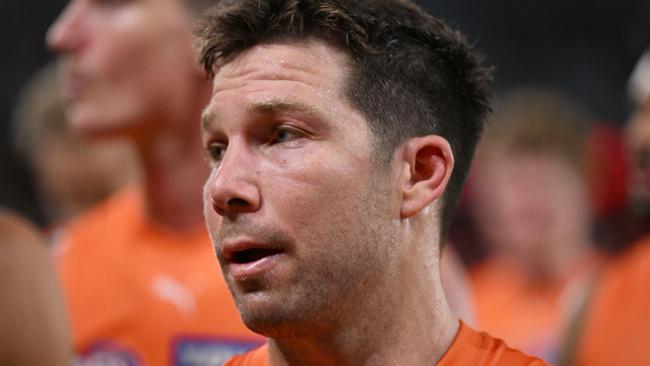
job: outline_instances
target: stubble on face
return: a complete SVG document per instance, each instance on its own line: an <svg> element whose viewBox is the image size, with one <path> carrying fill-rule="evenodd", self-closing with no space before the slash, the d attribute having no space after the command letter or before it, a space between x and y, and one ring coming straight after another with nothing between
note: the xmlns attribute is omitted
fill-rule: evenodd
<svg viewBox="0 0 650 366"><path fill-rule="evenodd" d="M293 269L290 278L282 278L281 283L272 270L263 276L235 282L224 270L225 276L244 322L253 331L275 339L300 338L333 332L337 328L348 323L360 313L368 314L374 312L368 304L379 305L376 301L371 301L380 288L386 285L388 273L396 255L394 248L395 236L388 210L387 191L381 187L386 184L373 177L360 191L365 192L353 202L347 202L344 211L325 208L319 216L330 216L326 228L298 243L289 233L270 225L260 225L244 218L233 221L224 220L215 240L217 247L226 238L243 233L259 242L276 243L287 249L292 261ZM307 231L312 221L308 218L300 223ZM219 258L224 269L224 261Z"/></svg>

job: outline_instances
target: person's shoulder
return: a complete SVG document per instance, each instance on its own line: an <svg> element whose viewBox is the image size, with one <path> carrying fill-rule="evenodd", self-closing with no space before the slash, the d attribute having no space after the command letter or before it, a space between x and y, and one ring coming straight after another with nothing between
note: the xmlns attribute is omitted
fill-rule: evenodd
<svg viewBox="0 0 650 366"><path fill-rule="evenodd" d="M650 276L646 275L650 272L650 236L647 236L636 243L631 247L613 258L604 270L601 281L601 290L605 289L612 291L631 293L636 293L640 286L641 287L650 289Z"/></svg>
<svg viewBox="0 0 650 366"><path fill-rule="evenodd" d="M269 358L268 343L244 354L235 356L225 363L224 366L269 366Z"/></svg>
<svg viewBox="0 0 650 366"><path fill-rule="evenodd" d="M509 346L502 340L492 336L484 332L479 332L467 327L468 331L474 333L473 337L477 339L475 344L477 348L476 357L475 361L472 365L499 366L543 366L547 364L540 359L526 354Z"/></svg>
<svg viewBox="0 0 650 366"><path fill-rule="evenodd" d="M68 246L75 242L84 243L95 243L102 238L112 237L126 226L133 225L137 220L137 213L140 209L139 207L141 199L138 189L127 188L117 192L87 211L77 216L52 232L52 238L55 254L66 251Z"/></svg>
<svg viewBox="0 0 650 366"><path fill-rule="evenodd" d="M440 366L506 366L544 366L547 364L540 359L530 356L510 347L502 340L494 337L484 332L478 332L461 322L459 330L450 348L437 365Z"/></svg>
<svg viewBox="0 0 650 366"><path fill-rule="evenodd" d="M650 290L650 255L650 236L646 236L631 247L610 260L603 270L594 296L592 307L612 313L620 313L623 308L630 310L642 306L650 305L648 294ZM631 314L619 314L625 316Z"/></svg>
<svg viewBox="0 0 650 366"><path fill-rule="evenodd" d="M68 352L71 346L68 326L61 294L55 278L50 256L43 238L37 228L25 219L7 211L0 210L0 267L2 274L0 278L0 287L5 295L0 303L0 323L3 331L0 335L0 364L5 365L69 365L71 361ZM38 347L38 352L33 351Z"/></svg>
<svg viewBox="0 0 650 366"><path fill-rule="evenodd" d="M583 327L581 331L576 353L578 365L642 365L650 364L647 340L650 336L650 316L648 310L650 306L650 275L650 236L641 240L612 259L603 270L587 308Z"/></svg>
<svg viewBox="0 0 650 366"><path fill-rule="evenodd" d="M647 273L647 269L650 269L650 235L641 239L630 248L622 253L613 260L613 269L618 267L621 271L625 268L632 270L641 270Z"/></svg>
<svg viewBox="0 0 650 366"><path fill-rule="evenodd" d="M113 194L87 211L72 219L63 227L73 229L91 226L96 227L100 225L105 226L112 224L106 220L112 221L119 220L123 221L132 219L133 211L138 208L141 199L139 190L132 188L126 188Z"/></svg>

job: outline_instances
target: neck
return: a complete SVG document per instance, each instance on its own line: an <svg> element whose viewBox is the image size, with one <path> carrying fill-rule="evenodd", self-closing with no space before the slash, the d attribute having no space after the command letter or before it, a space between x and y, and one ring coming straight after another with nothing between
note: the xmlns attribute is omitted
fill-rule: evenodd
<svg viewBox="0 0 650 366"><path fill-rule="evenodd" d="M202 186L208 174L208 169L202 155L200 136L197 127L196 132L184 134L171 128L169 131L157 132L145 141L138 141L137 146L141 160L146 212L150 219L161 226L176 231L182 231L195 228L203 223L202 192ZM198 121L198 113L193 120Z"/></svg>
<svg viewBox="0 0 650 366"><path fill-rule="evenodd" d="M272 366L314 365L371 366L399 365L428 366L435 365L449 348L458 330L459 323L447 304L441 284L439 273L439 252L437 244L422 239L431 238L427 233L435 227L427 221L426 226L406 222L409 232L422 233L418 237L402 240L395 250L400 251L399 259L386 269L385 286L363 295L363 300L350 304L336 305L341 318L334 321L335 326L326 332L298 339L271 339L269 343Z"/></svg>

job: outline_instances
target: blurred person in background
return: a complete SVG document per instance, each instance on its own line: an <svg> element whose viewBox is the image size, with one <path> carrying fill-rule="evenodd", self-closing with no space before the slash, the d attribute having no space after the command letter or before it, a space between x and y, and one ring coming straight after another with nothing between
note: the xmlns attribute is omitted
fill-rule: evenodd
<svg viewBox="0 0 650 366"><path fill-rule="evenodd" d="M576 347L571 353L572 359L566 364L583 366L628 365L650 365L650 233L646 232L645 236L633 243L630 248L617 255L603 272L584 311L580 316L579 331L570 343ZM630 92L637 108L626 127L626 139L630 167L628 179L631 209L641 217L647 217L650 213L650 47L643 55L637 65L630 80Z"/></svg>
<svg viewBox="0 0 650 366"><path fill-rule="evenodd" d="M543 358L550 363L555 363L564 329L572 314L572 310L581 300L581 293L592 276L595 260L592 254L590 204L585 174L585 140L587 129L586 120L581 110L560 94L550 91L530 89L520 89L510 93L498 103L490 125L477 153L472 190L472 212L491 252L491 257L471 270L471 277L478 326L505 339L511 345Z"/></svg>
<svg viewBox="0 0 650 366"><path fill-rule="evenodd" d="M90 139L126 138L133 142L141 170L142 183L121 191L88 212L66 225L56 244L58 273L61 279L71 320L75 351L81 364L176 365L180 366L217 365L234 353L246 350L262 340L243 326L214 257L202 216L202 185L208 174L198 128L201 110L208 100L211 87L194 57L192 46L192 20L203 6L202 1L182 0L149 0L115 1L71 0L47 34L48 45L59 53L66 115L74 131Z"/></svg>
<svg viewBox="0 0 650 366"><path fill-rule="evenodd" d="M20 155L30 168L35 179L39 203L46 219L48 227L53 228L93 206L133 180L136 167L130 146L124 140L91 141L84 139L72 130L65 117L64 103L57 80L56 65L52 64L47 66L34 75L23 89L16 105L13 124L15 144Z"/></svg>
<svg viewBox="0 0 650 366"><path fill-rule="evenodd" d="M0 210L0 286L2 293L0 300L0 365L23 366L45 365L54 366L72 366L72 348L67 320L63 303L63 298L55 276L50 256L44 241L35 228L14 214Z"/></svg>

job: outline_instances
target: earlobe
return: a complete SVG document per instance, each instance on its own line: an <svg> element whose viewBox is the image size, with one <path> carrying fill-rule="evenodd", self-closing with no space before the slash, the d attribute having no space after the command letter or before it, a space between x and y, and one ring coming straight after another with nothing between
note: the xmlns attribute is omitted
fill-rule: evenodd
<svg viewBox="0 0 650 366"><path fill-rule="evenodd" d="M402 198L401 217L406 218L414 216L430 204L443 195L451 175L454 163L453 153L447 140L439 136L431 135L409 139L403 149L405 167L409 173L402 176L406 179L402 182Z"/></svg>

